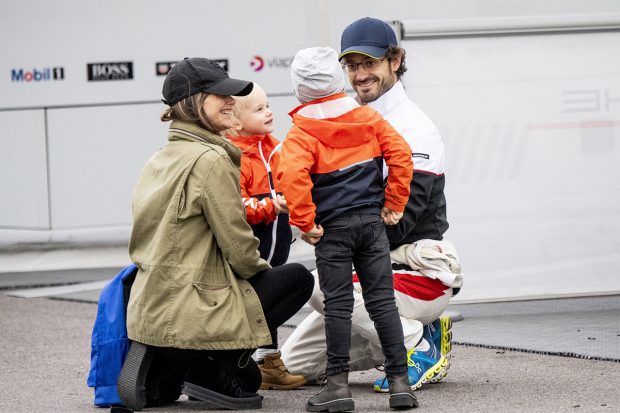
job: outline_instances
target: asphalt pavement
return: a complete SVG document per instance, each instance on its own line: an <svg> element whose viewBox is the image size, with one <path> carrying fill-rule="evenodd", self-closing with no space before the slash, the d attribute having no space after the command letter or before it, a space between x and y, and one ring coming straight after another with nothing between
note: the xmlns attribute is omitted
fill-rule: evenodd
<svg viewBox="0 0 620 413"><path fill-rule="evenodd" d="M451 306L451 310L463 315L463 320L454 323L454 345L449 373L441 383L424 385L416 393L421 405L416 411L436 412L620 412L620 295L598 297L585 297L498 303L482 303ZM0 274L0 412L101 412L110 410L93 407L93 391L86 384L90 361L90 335L96 313L98 292L105 280L113 276L117 266L89 269L88 265L63 271L59 265L51 271L11 267ZM372 393L372 382L383 374L376 370L352 373L350 379L358 412L390 411L386 395ZM291 391L263 391L263 412L286 412L305 411L306 400L321 389L318 385ZM159 408L148 408L147 412L207 411L206 404L188 401L183 395L175 405ZM305 309L280 329L282 343L309 310ZM80 277L80 270L89 274Z"/></svg>

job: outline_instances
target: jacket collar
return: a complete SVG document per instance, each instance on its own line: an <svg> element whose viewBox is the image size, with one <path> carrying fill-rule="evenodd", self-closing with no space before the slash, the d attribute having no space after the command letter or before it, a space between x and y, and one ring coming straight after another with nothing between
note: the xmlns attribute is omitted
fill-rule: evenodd
<svg viewBox="0 0 620 413"><path fill-rule="evenodd" d="M235 165L240 165L241 152L240 149L223 136L215 134L204 128L189 122L175 120L171 124L169 129L168 138L169 141L183 141L204 143L222 147L227 153Z"/></svg>
<svg viewBox="0 0 620 413"><path fill-rule="evenodd" d="M272 135L269 134L265 135L260 135L228 137L232 143L239 147L243 155L269 158L278 146L279 142ZM259 151L259 143L262 151Z"/></svg>
<svg viewBox="0 0 620 413"><path fill-rule="evenodd" d="M312 107L315 105L320 105L332 101L345 99L349 98L345 92L341 92L329 96L317 99L311 101L298 106L288 113L291 117L301 111L307 108Z"/></svg>
<svg viewBox="0 0 620 413"><path fill-rule="evenodd" d="M269 141L268 136L270 135L252 135L250 136L227 136L227 138L244 152L249 150L253 151L257 151L259 141L266 143Z"/></svg>
<svg viewBox="0 0 620 413"><path fill-rule="evenodd" d="M393 110L399 107L408 99L401 81L397 81L390 89L374 101L368 103L367 105L371 107L380 113L384 117L388 114Z"/></svg>

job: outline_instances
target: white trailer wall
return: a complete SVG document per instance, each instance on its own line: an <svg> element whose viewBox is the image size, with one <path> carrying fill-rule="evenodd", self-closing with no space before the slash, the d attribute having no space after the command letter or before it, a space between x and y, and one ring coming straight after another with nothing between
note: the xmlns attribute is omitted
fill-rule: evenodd
<svg viewBox="0 0 620 413"><path fill-rule="evenodd" d="M142 165L165 141L166 125L159 122L162 76L157 76L156 64L194 55L226 60L231 76L257 81L267 90L276 119L276 137L283 138L290 124L287 114L297 103L290 90L289 64L297 49L326 44L338 50L340 33L352 20L366 16L405 22L403 46L407 49L408 72L403 79L408 92L435 121L446 141L449 218L451 227L446 236L455 242L465 266L467 285L460 296L464 299L516 296L620 292L618 268L620 252L618 174L620 71L618 31L558 32L552 34L439 36L437 29L458 22L530 21L539 17L551 24L558 19L598 20L620 14L619 0L564 1L503 0L383 1L274 0L218 3L193 0L105 1L65 0L26 2L0 2L0 123L0 248L27 242L126 242L131 222L131 191ZM132 80L87 81L88 63L132 62ZM15 80L14 73L41 72L50 68L50 80Z"/></svg>
<svg viewBox="0 0 620 413"><path fill-rule="evenodd" d="M496 35L461 32L463 22L437 23L432 31L421 31L423 22L405 22L405 33L410 29L412 33L403 43L409 54L411 71L404 82L408 90L440 127L447 146L447 190L451 229L448 234L468 264L468 285L460 299L480 299L480 293L497 298L546 295L573 295L619 291L620 243L620 170L617 166L620 157L620 31L593 31L600 20L592 18L583 21L570 20L571 28L542 33L537 29L516 35L512 30ZM477 26L507 26L508 20L477 21ZM529 20L511 19L510 25L523 28ZM557 17L544 27L559 23Z"/></svg>

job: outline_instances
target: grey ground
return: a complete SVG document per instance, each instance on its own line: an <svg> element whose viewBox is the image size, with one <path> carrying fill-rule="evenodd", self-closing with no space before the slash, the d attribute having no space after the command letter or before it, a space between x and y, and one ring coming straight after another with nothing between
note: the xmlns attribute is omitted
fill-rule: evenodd
<svg viewBox="0 0 620 413"><path fill-rule="evenodd" d="M620 406L620 296L608 296L501 303L451 305L450 311L463 315L463 320L455 323L453 328L455 344L448 376L441 383L424 385L417 393L420 403L420 412L619 412ZM110 410L93 407L92 389L86 386L90 358L90 335L97 307L98 289L80 291L58 294L46 292L46 297L24 298L17 296L27 288L74 283L92 283L113 277L115 269L81 270L88 274L82 277L79 271L0 273L0 389L0 412L104 412ZM381 376L381 371L372 370L352 373L351 378L357 411L375 412L388 411L386 395L372 393L372 381ZM296 391L264 391L263 412L304 411L307 399L319 390L319 386L307 386ZM173 406L145 410L155 412L204 411L206 405L183 398ZM282 342L304 315L305 309L281 328Z"/></svg>

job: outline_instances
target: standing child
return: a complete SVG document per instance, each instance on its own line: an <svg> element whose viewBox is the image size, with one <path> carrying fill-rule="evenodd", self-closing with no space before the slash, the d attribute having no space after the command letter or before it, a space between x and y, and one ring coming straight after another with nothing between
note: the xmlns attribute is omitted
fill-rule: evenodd
<svg viewBox="0 0 620 413"><path fill-rule="evenodd" d="M360 105L344 93L344 74L333 49L320 47L300 50L292 61L291 71L294 91L302 105L291 112L294 125L284 141L279 175L280 185L290 211L290 222L303 232L302 238L316 246L315 251L320 287L325 297L324 305L327 348L326 387L307 402L307 410L337 412L355 409L348 384L349 356L353 302L352 264L358 275L363 291L364 302L377 331L386 360L385 370L390 380L390 407L407 409L419 405L409 385L403 333L394 297L391 262L384 224L395 225L400 218L407 202L413 167L410 148L402 137L372 108ZM383 159L389 167L387 187L383 188Z"/></svg>
<svg viewBox="0 0 620 413"><path fill-rule="evenodd" d="M239 126L230 138L234 144L242 150L240 180L241 193L246 213L246 219L251 226L255 235L260 241L259 248L260 256L275 267L284 264L288 258L292 237L292 232L288 220L288 211L285 199L279 194L275 174L278 169L280 156L279 151L279 142L270 134L273 130L273 117L264 90L254 82L254 87L249 95L236 98L233 111L239 122ZM281 359L277 344L277 330L272 335L273 345L257 349L256 356L262 375L261 390L272 389L287 390L297 388L307 383L302 375L291 375Z"/></svg>

